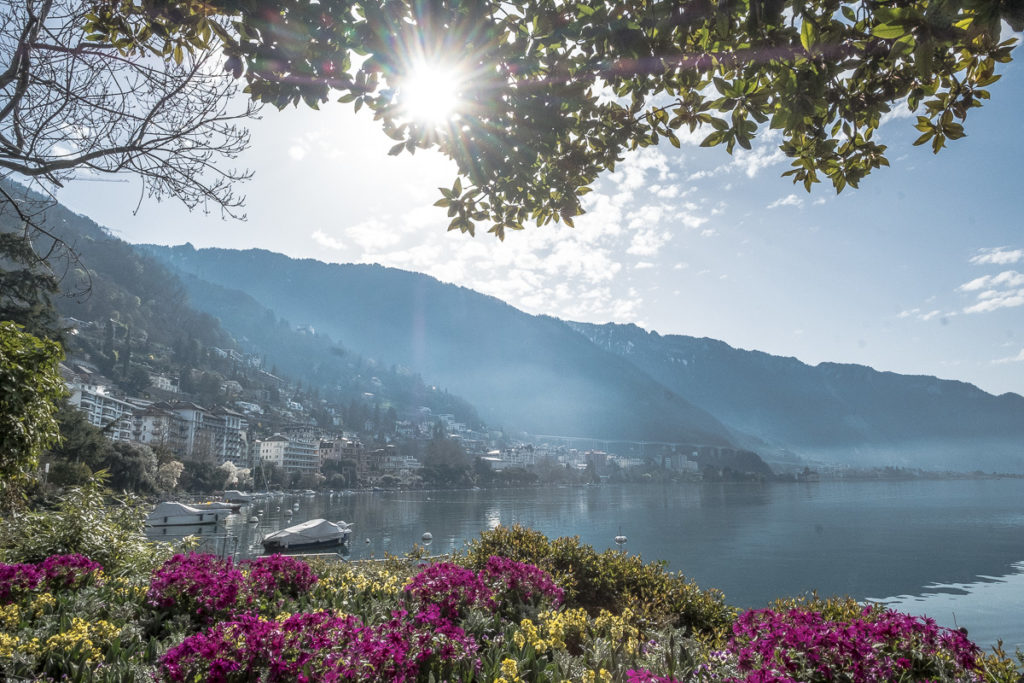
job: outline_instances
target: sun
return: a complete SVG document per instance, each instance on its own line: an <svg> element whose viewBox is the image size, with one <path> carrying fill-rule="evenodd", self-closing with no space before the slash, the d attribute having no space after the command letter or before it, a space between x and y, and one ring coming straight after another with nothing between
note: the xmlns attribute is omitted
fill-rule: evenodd
<svg viewBox="0 0 1024 683"><path fill-rule="evenodd" d="M458 69L450 66L437 64L420 64L414 66L403 79L398 92L399 103L403 116L415 122L429 127L436 128L450 122L457 116L460 102L459 86L461 79Z"/></svg>

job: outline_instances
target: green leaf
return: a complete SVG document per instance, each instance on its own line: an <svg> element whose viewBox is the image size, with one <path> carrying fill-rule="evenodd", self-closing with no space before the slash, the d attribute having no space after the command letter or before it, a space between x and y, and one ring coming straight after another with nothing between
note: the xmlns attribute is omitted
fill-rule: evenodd
<svg viewBox="0 0 1024 683"><path fill-rule="evenodd" d="M811 22L806 20L802 23L801 30L801 43L805 50L810 52L817 43L818 34L817 27Z"/></svg>
<svg viewBox="0 0 1024 683"><path fill-rule="evenodd" d="M898 39L905 35L907 32L906 28L899 24L884 23L872 28L872 34L876 37L886 39Z"/></svg>

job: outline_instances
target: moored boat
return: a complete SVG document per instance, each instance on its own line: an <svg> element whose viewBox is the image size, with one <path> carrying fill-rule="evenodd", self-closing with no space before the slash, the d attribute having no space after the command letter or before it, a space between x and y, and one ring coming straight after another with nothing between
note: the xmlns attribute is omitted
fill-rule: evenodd
<svg viewBox="0 0 1024 683"><path fill-rule="evenodd" d="M152 527L177 526L191 526L215 524L227 518L232 512L228 509L218 509L204 510L177 502L169 501L158 504L153 511L147 516L146 525Z"/></svg>
<svg viewBox="0 0 1024 683"><path fill-rule="evenodd" d="M246 504L252 502L252 498L251 495L237 490L226 490L224 493L224 498L226 502L233 503Z"/></svg>
<svg viewBox="0 0 1024 683"><path fill-rule="evenodd" d="M283 550L294 550L337 546L347 542L352 530L352 525L342 521L336 523L318 518L282 529L266 536L262 543L265 550L269 552L275 552Z"/></svg>

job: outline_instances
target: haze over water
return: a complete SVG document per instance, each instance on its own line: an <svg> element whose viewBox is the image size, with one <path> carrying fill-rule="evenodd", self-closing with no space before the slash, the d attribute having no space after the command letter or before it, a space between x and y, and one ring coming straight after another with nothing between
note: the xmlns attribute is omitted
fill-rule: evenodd
<svg viewBox="0 0 1024 683"><path fill-rule="evenodd" d="M428 530L433 536L430 552L442 553L457 549L484 529L518 523L537 529L551 538L575 534L598 550L613 547L616 534L628 535L627 552L641 554L646 561L661 559L702 586L721 588L730 604L756 608L775 598L817 591L820 595L847 594L858 599L886 599L912 614L932 616L942 625L967 627L973 640L986 648L1000 638L1009 649L1024 647L1024 621L1019 616L1024 600L1024 479L879 482L829 482L798 484L611 485L588 487L463 491L400 491L284 499L250 506L263 519L258 528L232 516L227 533L239 535L239 555L260 554L259 535L315 516L355 522L356 533L347 554L350 560L408 551ZM297 501L300 507L288 521L283 513Z"/></svg>

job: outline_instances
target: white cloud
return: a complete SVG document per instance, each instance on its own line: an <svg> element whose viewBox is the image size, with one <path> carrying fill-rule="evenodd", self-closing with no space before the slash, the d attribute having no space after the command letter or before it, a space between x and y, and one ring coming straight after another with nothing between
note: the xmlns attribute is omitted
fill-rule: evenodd
<svg viewBox="0 0 1024 683"><path fill-rule="evenodd" d="M991 362L994 364L1002 364L1020 362L1024 362L1024 348L1022 348L1020 352L1015 356L994 360Z"/></svg>
<svg viewBox="0 0 1024 683"><path fill-rule="evenodd" d="M671 234L667 231L660 230L653 228L640 230L633 235L631 243L627 251L627 253L639 256L652 256L658 253L662 246L671 239Z"/></svg>
<svg viewBox="0 0 1024 683"><path fill-rule="evenodd" d="M788 158L777 145L769 141L761 144L748 151L738 151L736 156L732 162L732 167L741 171L749 178L754 178L762 169L784 162Z"/></svg>
<svg viewBox="0 0 1024 683"><path fill-rule="evenodd" d="M970 259L970 263L977 265L987 264L1006 265L1024 261L1024 249L1008 249L1004 247L996 247L979 250L981 252Z"/></svg>
<svg viewBox="0 0 1024 683"><path fill-rule="evenodd" d="M714 229L709 228L701 231L700 236L706 238L715 236L718 232Z"/></svg>
<svg viewBox="0 0 1024 683"><path fill-rule="evenodd" d="M396 245L401 239L399 231L377 219L371 219L345 229L346 236L363 250L370 251L377 250Z"/></svg>
<svg viewBox="0 0 1024 683"><path fill-rule="evenodd" d="M784 206L790 206L801 207L804 201L795 194L791 193L785 197L779 199L771 203L767 207L768 209L772 209Z"/></svg>
<svg viewBox="0 0 1024 683"><path fill-rule="evenodd" d="M311 234L313 241L322 246L329 249L340 250L345 248L345 244L341 241L333 237L318 229Z"/></svg>
<svg viewBox="0 0 1024 683"><path fill-rule="evenodd" d="M923 311L919 308L914 308L901 311L896 317L900 319L905 319L912 318L919 321L926 322L938 318L948 318L957 315L955 312L945 312L940 309L935 309Z"/></svg>
<svg viewBox="0 0 1024 683"><path fill-rule="evenodd" d="M645 261L640 261L642 262L637 262L633 267L638 270L647 269L651 269L655 267L653 263Z"/></svg>
<svg viewBox="0 0 1024 683"><path fill-rule="evenodd" d="M289 155L293 160L300 161L307 155L307 148L299 144L295 144L290 146L288 152Z"/></svg>
<svg viewBox="0 0 1024 683"><path fill-rule="evenodd" d="M683 226L689 229L696 229L708 222L708 218L691 214L681 214L677 217Z"/></svg>
<svg viewBox="0 0 1024 683"><path fill-rule="evenodd" d="M910 110L906 98L898 103L888 112L882 115L880 121L880 125L884 125L891 121L901 119L912 118L916 116L916 114Z"/></svg>
<svg viewBox="0 0 1024 683"><path fill-rule="evenodd" d="M989 290L979 295L979 302L964 309L964 313L976 313L989 312L1000 309L1024 306L1024 289L997 292L993 290Z"/></svg>
<svg viewBox="0 0 1024 683"><path fill-rule="evenodd" d="M1012 270L1010 271L1004 271L994 276L983 276L970 281L960 286L959 289L963 291L975 291L981 289L996 287L1024 287L1024 274Z"/></svg>
<svg viewBox="0 0 1024 683"><path fill-rule="evenodd" d="M812 202L813 205L818 206L823 205L825 204L827 200L823 197L819 197Z"/></svg>

